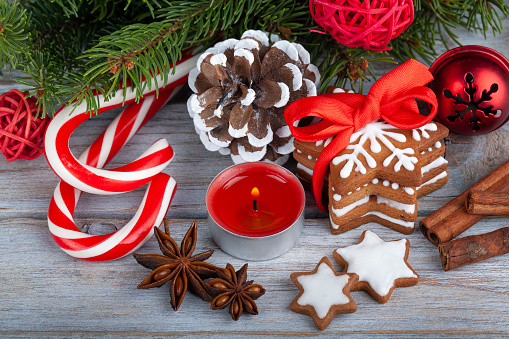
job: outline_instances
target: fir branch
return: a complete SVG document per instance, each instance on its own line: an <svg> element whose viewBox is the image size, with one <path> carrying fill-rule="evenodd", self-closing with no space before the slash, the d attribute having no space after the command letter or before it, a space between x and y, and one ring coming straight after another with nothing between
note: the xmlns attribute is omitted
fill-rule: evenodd
<svg viewBox="0 0 509 339"><path fill-rule="evenodd" d="M27 77L17 78L16 81L29 87L29 96L33 96L37 98L37 102L38 108L36 117L40 116L44 117L48 115L52 115L55 111L55 98L58 98L59 86L63 80L53 72L55 66L48 56L39 51L33 51L30 57L20 68L20 70L28 75Z"/></svg>
<svg viewBox="0 0 509 339"><path fill-rule="evenodd" d="M424 59L427 63L431 63L436 56L435 45L440 41L446 48L450 47L450 40L459 45L458 36L454 33L454 29L464 28L472 32L481 32L486 38L486 33L491 30L496 34L502 34L502 24L499 13L509 17L509 6L502 0L453 0L447 1L431 0L414 0L415 12L415 18L413 24L396 39L391 42L394 54L401 59L408 57L414 58L418 56Z"/></svg>
<svg viewBox="0 0 509 339"><path fill-rule="evenodd" d="M59 5L65 16L68 17L74 16L79 18L82 7L86 7L89 8L89 13L95 15L95 21L99 21L114 16L119 8L126 10L132 2L132 0L128 0L126 5L125 0L52 0L55 4ZM140 1L148 7L152 13L154 7L146 0Z"/></svg>
<svg viewBox="0 0 509 339"><path fill-rule="evenodd" d="M204 49L221 40L240 37L247 29L259 29L275 33L286 39L298 42L310 51L314 63L318 65L322 75L321 93L330 82L343 86L355 84L361 92L364 82L373 71L369 66L373 60L392 61L388 54L341 46L329 35L310 34L309 29L321 30L311 18L307 1L291 0L52 0L9 2L0 0L0 65L12 65L28 75L19 81L30 87L32 93L38 94L43 116L54 110L54 104L74 101L78 103L84 100L92 111L99 107L93 95L96 91L110 97L121 86L131 81L139 98L146 86L150 86L150 80L157 73L168 74L172 64L181 57L182 51L190 47ZM509 15L509 9L503 0L415 0L415 22L398 38L392 41L393 52L398 58L420 57L429 62L436 58L435 45L439 42L457 42L455 28L463 27L471 31L500 33L502 28L500 15Z"/></svg>
<svg viewBox="0 0 509 339"><path fill-rule="evenodd" d="M26 10L19 7L17 3L11 4L4 0L0 0L0 69L2 69L9 65L9 67L16 68L23 60L28 53L30 32Z"/></svg>
<svg viewBox="0 0 509 339"><path fill-rule="evenodd" d="M88 68L83 75L83 82L71 100L79 100L84 97L82 91L87 91L92 87L96 87L96 79L105 79L108 74L113 74L104 83L108 89L105 93L107 97L113 94L116 89L120 84L125 89L128 78L130 79L138 97L140 97L146 86L150 86L150 82L143 82L143 77L150 79L159 72L165 75L165 82L170 68L166 51L161 41L168 32L164 24L158 22L147 24L134 24L126 27L121 30L100 39L98 44L84 53L82 59L88 59ZM121 75L126 73L127 77Z"/></svg>
<svg viewBox="0 0 509 339"><path fill-rule="evenodd" d="M98 44L84 53L82 57L88 59L89 70L82 75L86 79L71 100L79 104L81 98L85 98L84 92L94 85L96 79L109 73L113 74L109 79L108 90L104 91L107 97L113 95L119 86L125 89L128 78L139 99L147 86L149 90L153 81L142 81L152 79L155 74L162 74L164 83L168 81L168 77L171 67L170 60L173 65L182 57L182 51L204 39L224 31L236 23L243 16L247 16L256 6L245 8L237 3L234 7L232 1L203 0L189 3L175 4L175 2L164 1L167 6L158 11L158 17L161 21L144 24L134 24L125 27L121 30L101 38ZM240 0L241 5L255 2L248 0ZM213 43L208 39L207 45ZM233 15L227 17L228 12Z"/></svg>
<svg viewBox="0 0 509 339"><path fill-rule="evenodd" d="M154 12L156 8L161 8L161 6L158 1L159 0L141 0L141 4L140 2L136 2L132 4L134 0L127 0L127 4L126 4L124 9L126 9L130 6L136 5L136 11L139 15L138 14L138 19L143 19L147 17L149 17L153 18L154 16ZM149 11L149 13L143 11L143 8L141 8L141 5L145 6Z"/></svg>
<svg viewBox="0 0 509 339"><path fill-rule="evenodd" d="M64 9L64 13L68 18L72 15L76 16L78 15L78 11L79 5L82 1L68 0L54 0L54 2L60 6L63 11Z"/></svg>
<svg viewBox="0 0 509 339"><path fill-rule="evenodd" d="M173 65L181 58L182 51L190 47L208 47L220 39L237 38L247 29L268 29L294 40L299 35L307 35L312 27L308 7L293 0L284 0L277 3L270 1L241 0L237 1L223 0L170 1L164 0L160 9L156 12L158 21L147 24L138 24L127 26L121 30L110 35L102 37L98 44L84 53L83 58L87 58L90 68L84 75L85 81L72 100L83 97L83 92L92 86L97 77L103 77L109 73L113 74L109 79L107 95L113 95L115 90L126 83L128 76L139 97L146 86L151 86L151 81L142 82L145 77L148 81L156 74L161 73L165 82L171 67L170 60Z"/></svg>
<svg viewBox="0 0 509 339"><path fill-rule="evenodd" d="M91 28L87 27L91 20L90 16L83 15L79 16L65 17L63 10L55 11L54 6L49 3L41 2L34 2L27 6L31 16L32 25L35 32L32 43L34 49L47 55L59 69L58 72L55 68L55 73L59 73L63 76L67 72L80 67L80 63L76 58L82 54L82 47L87 45L95 31L97 26Z"/></svg>
<svg viewBox="0 0 509 339"><path fill-rule="evenodd" d="M95 22L99 19L94 13L96 6L101 2L93 3L94 0L78 3L76 15L67 16L68 11L61 7L62 3L55 3L47 1L26 2L23 11L26 15L24 22L30 21L29 29L33 32L27 40L27 48L22 60L16 68L28 76L15 80L29 87L30 93L37 96L38 102L41 106L41 114L44 116L54 114L56 105L64 103L75 94L74 90L83 76L75 76L84 73L88 67L86 60L79 58L87 46L97 43L99 36L113 32L121 28L126 21L134 18L137 6L129 11L124 11L124 3L120 8L116 7L117 14L110 20L105 19ZM16 7L18 3L6 4L11 8ZM113 0L113 4L118 4L120 0ZM101 83L97 78L94 83ZM88 91L88 96L93 92Z"/></svg>

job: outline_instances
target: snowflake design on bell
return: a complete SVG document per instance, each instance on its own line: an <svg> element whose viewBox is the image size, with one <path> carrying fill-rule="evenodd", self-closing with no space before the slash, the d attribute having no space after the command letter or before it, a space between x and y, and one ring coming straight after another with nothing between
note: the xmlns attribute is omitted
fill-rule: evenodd
<svg viewBox="0 0 509 339"><path fill-rule="evenodd" d="M450 90L444 90L444 96L449 99L454 99L453 104L458 105L465 105L466 107L461 110L455 110L453 115L446 116L448 121L453 122L457 119L463 120L468 112L471 112L472 116L469 123L473 124L472 130L479 131L480 127L479 125L481 121L477 115L477 111L480 111L486 117L492 115L496 117L501 115L501 110L494 110L492 105L485 107L481 107L480 105L491 100L492 100L491 94L498 92L498 86L496 83L492 84L489 91L484 90L478 100L475 100L475 95L477 91L478 87L473 85L474 81L474 77L471 73L467 73L465 77L468 87L464 88L465 93L468 95L469 101L465 101L460 93L453 95Z"/></svg>
<svg viewBox="0 0 509 339"><path fill-rule="evenodd" d="M383 160L383 167L389 166L393 159L397 158L398 160L394 166L394 171L398 172L402 166L408 170L413 171L418 160L416 156L411 156L416 152L411 148L401 149L395 146L391 140L401 143L406 142L406 136L403 134L389 131L397 128L382 121L377 121L368 124L359 130L353 133L350 139L350 143L345 150L352 150L352 152L335 157L331 163L336 166L345 161L347 161L340 172L341 178L348 178L355 166L355 171L365 174L367 173L366 168L358 156L361 155L365 158L367 165L371 168L375 168L377 163L373 156L371 156L365 147L368 140L370 141L370 151L374 153L379 153L383 150L380 142L391 151L391 154ZM351 143L358 141L355 145Z"/></svg>
<svg viewBox="0 0 509 339"><path fill-rule="evenodd" d="M218 151L222 154L230 154L235 163L265 160L282 164L288 159L290 153L294 151L293 138L284 119L284 110L290 103L303 97L316 95L316 89L320 79L318 69L310 63L310 55L300 44L292 43L261 31L249 30L244 33L240 40L231 39L218 43L204 52L197 61L197 66L189 73L189 85L194 93L188 100L188 110L194 121L196 131L205 147L211 151Z"/></svg>

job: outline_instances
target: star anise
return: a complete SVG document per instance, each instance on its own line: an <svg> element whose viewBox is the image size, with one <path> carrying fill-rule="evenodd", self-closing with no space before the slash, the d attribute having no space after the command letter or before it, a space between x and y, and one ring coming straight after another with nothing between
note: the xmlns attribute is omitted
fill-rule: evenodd
<svg viewBox="0 0 509 339"><path fill-rule="evenodd" d="M137 287L145 289L156 287L160 287L171 280L170 287L171 304L175 312L179 308L183 300L187 290L197 295L205 301L209 302L214 299L210 294L202 279L210 278L216 276L217 267L208 263L203 262L212 255L213 250L192 256L197 240L197 227L196 222L193 223L181 243L180 250L176 242L170 237L166 219L165 222L165 233L154 226L154 230L160 249L163 255L157 254L150 254L146 255L136 254L132 254L138 263L145 267L154 271Z"/></svg>
<svg viewBox="0 0 509 339"><path fill-rule="evenodd" d="M253 284L253 281L247 281L247 263L240 269L236 273L232 265L228 264L225 269L218 269L217 274L220 277L212 279L205 282L208 287L211 294L215 297L211 304L211 309L225 309L229 304L229 312L233 320L237 321L243 311L247 312L254 315L258 314L256 303L254 301L265 293L265 289L260 284Z"/></svg>

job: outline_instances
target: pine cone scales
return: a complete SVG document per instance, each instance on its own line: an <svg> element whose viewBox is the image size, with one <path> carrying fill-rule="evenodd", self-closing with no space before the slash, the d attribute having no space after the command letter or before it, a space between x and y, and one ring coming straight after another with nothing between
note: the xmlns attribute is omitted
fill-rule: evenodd
<svg viewBox="0 0 509 339"><path fill-rule="evenodd" d="M317 68L311 64L309 54L301 45L282 40L275 36L271 36L272 40L279 40L270 46L268 35L260 31L251 30L244 33L240 40L232 39L221 42L210 48L198 59L197 67L189 73L189 85L195 93L188 99L188 109L202 142L208 150L230 155L235 163L266 160L282 164L288 159L288 154L294 151L293 138L284 119L284 110L292 102L303 97L316 95L316 87L320 78Z"/></svg>

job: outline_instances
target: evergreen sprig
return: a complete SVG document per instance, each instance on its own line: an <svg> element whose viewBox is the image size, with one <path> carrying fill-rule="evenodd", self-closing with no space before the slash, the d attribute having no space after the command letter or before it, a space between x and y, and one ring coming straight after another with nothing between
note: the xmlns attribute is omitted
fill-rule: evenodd
<svg viewBox="0 0 509 339"><path fill-rule="evenodd" d="M29 38L30 36L28 24L28 18L26 13L26 9L20 7L18 3L10 4L0 0L0 69L4 69L7 65L13 68L17 68L22 60L29 52Z"/></svg>
<svg viewBox="0 0 509 339"><path fill-rule="evenodd" d="M448 48L450 47L450 40L459 45L458 38L454 31L462 27L472 32L479 32L485 35L491 30L495 34L502 34L502 27L500 15L509 16L509 7L503 0L452 0L448 1L432 0L414 0L415 12L415 18L413 24L396 39L391 41L392 52L400 59L407 57L415 58L420 57L430 64L436 56L435 48L438 41Z"/></svg>
<svg viewBox="0 0 509 339"><path fill-rule="evenodd" d="M55 112L55 105L73 101L80 104L84 99L92 112L99 107L94 93L101 93L108 97L129 81L134 85L138 99L147 85L152 85L150 80L157 72L167 76L172 66L187 48L204 49L221 40L239 37L247 29L259 29L275 33L286 39L299 42L309 50L322 75L321 93L330 81L342 86L349 84L360 91L372 72L369 62L377 60L394 62L389 54L342 46L329 35L319 35L308 30L322 30L311 18L307 1L293 0L56 0L22 0L11 2L0 0L0 66L16 68L28 76L17 80L30 87L30 93L37 95L43 116ZM509 16L509 8L503 0L414 0L415 19L412 25L391 43L393 55L401 59L419 57L430 63L436 56L435 47L438 42L448 44L450 40L458 44L455 29L461 27L486 34L491 31L495 34L502 32L501 15Z"/></svg>

